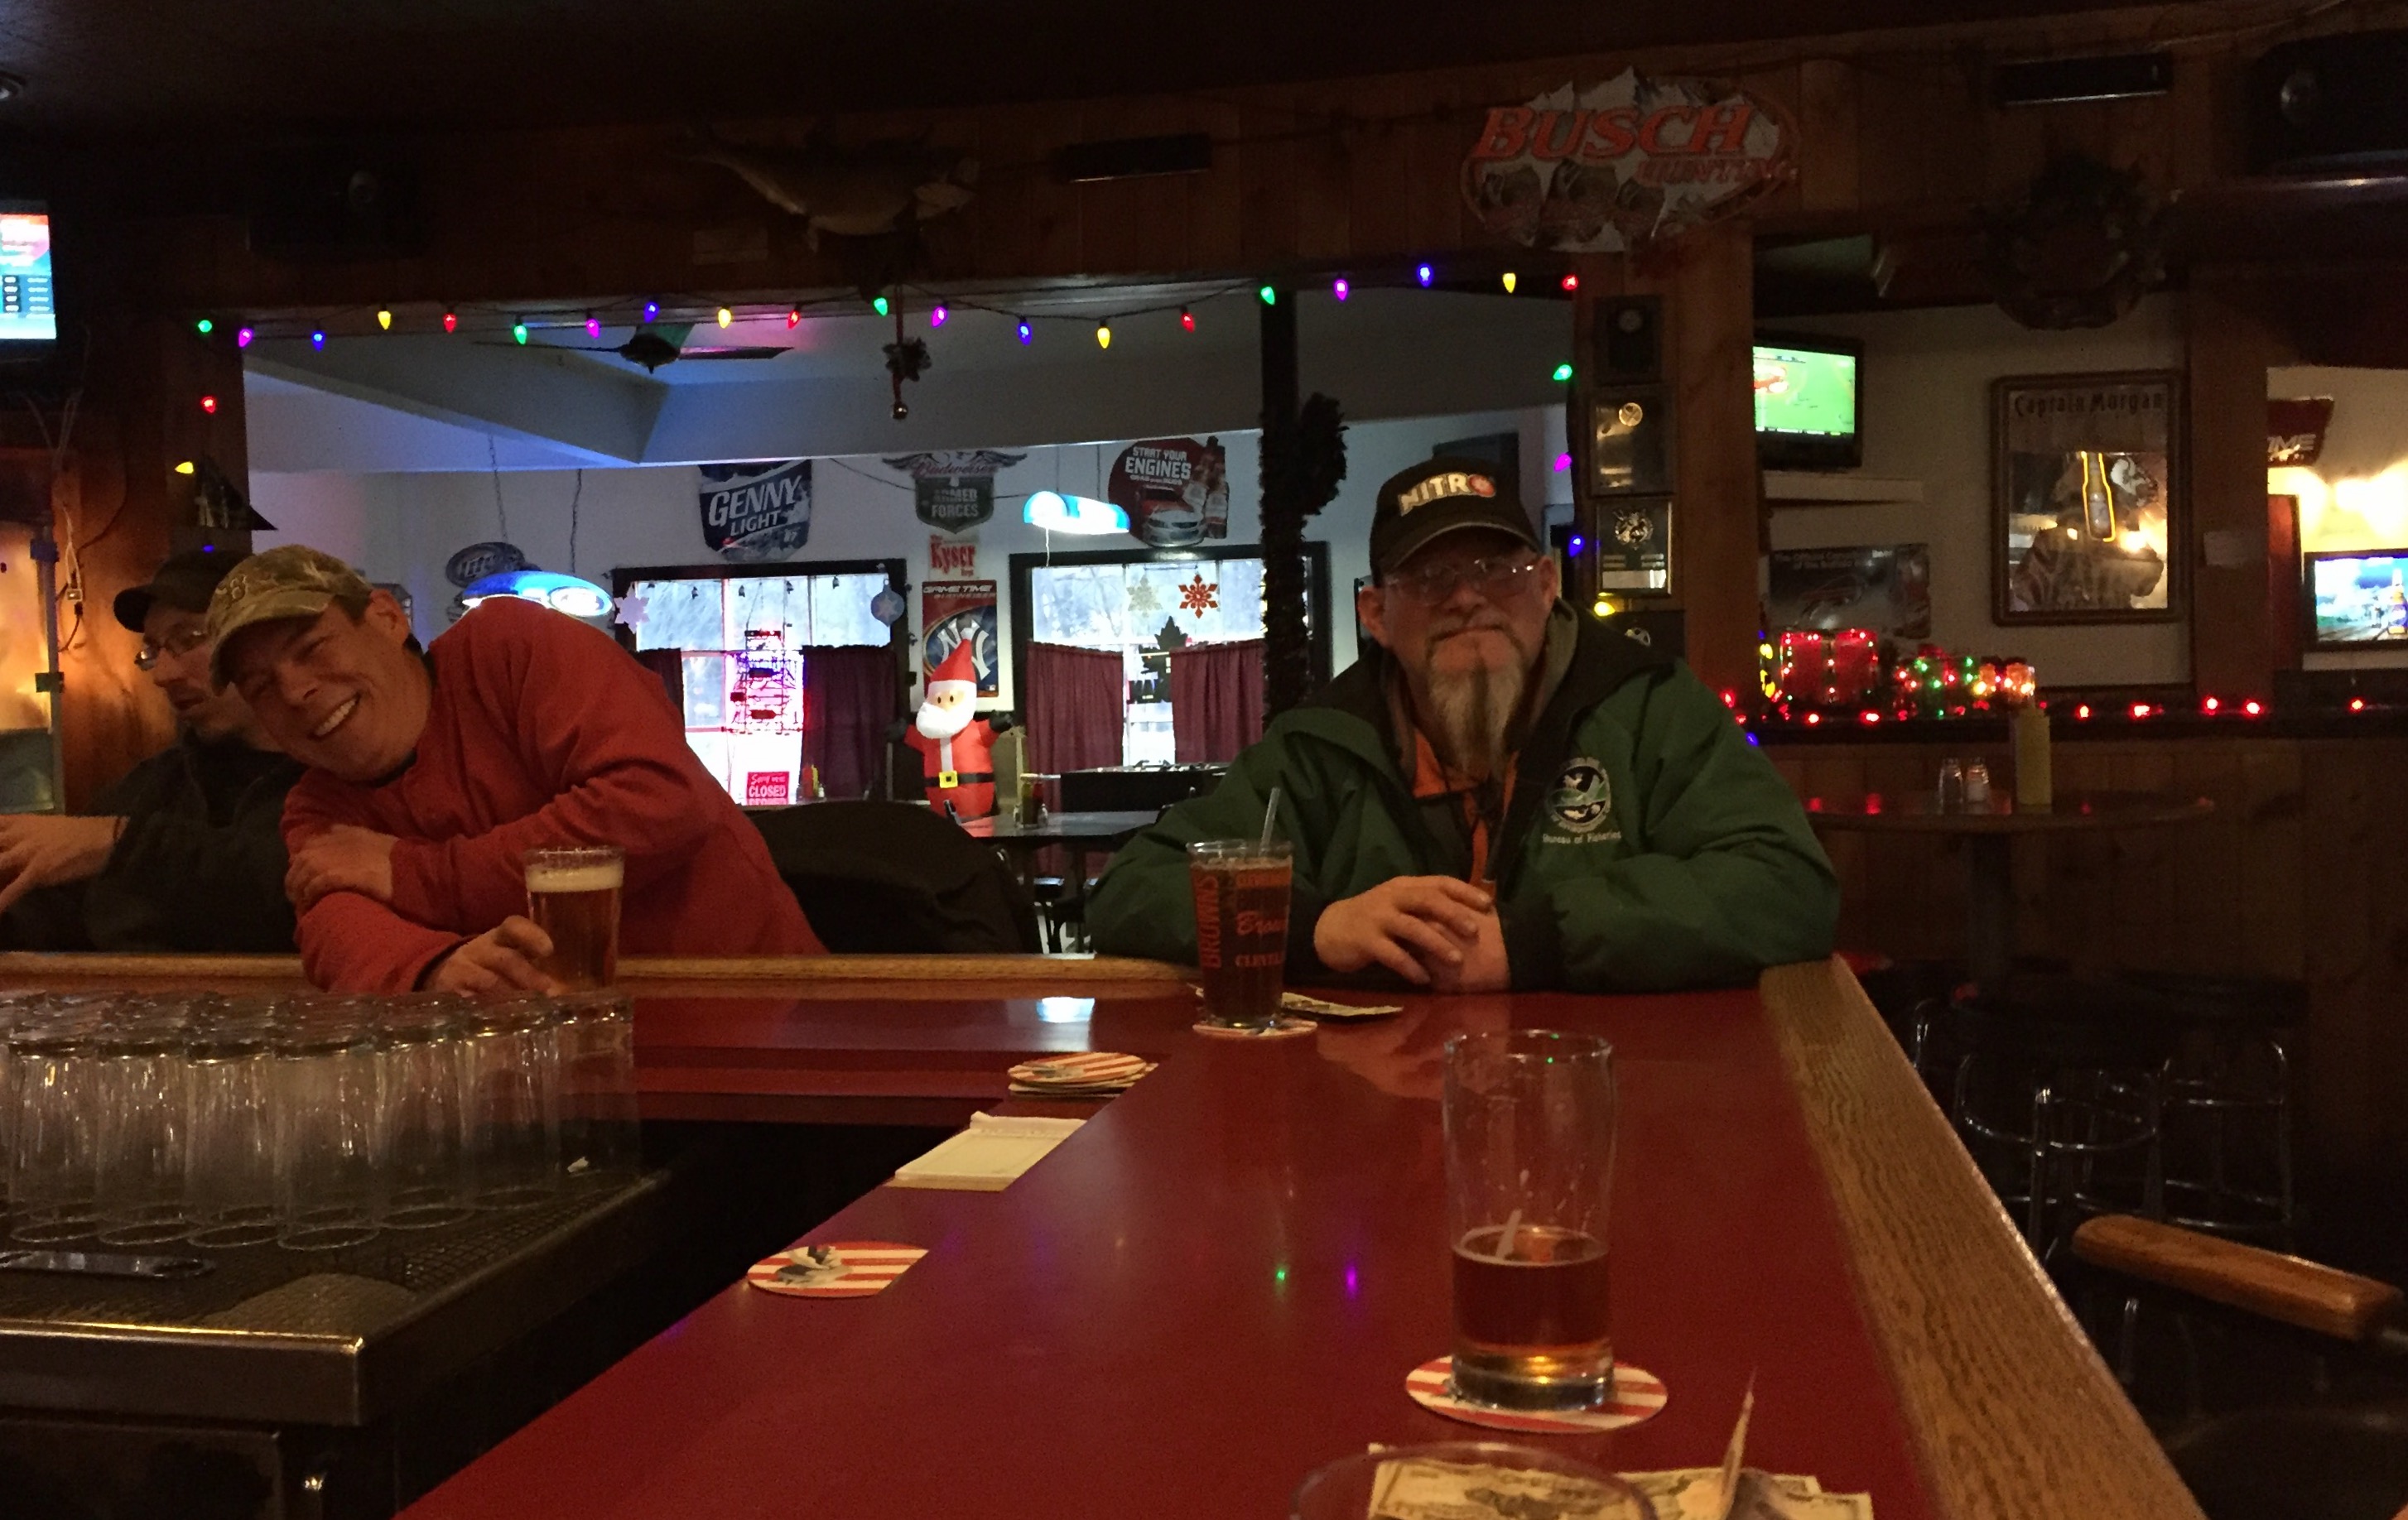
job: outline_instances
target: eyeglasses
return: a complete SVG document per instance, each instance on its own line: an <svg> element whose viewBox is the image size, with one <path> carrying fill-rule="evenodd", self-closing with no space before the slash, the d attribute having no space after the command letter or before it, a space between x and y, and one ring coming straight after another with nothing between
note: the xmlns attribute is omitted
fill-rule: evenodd
<svg viewBox="0 0 2408 1520"><path fill-rule="evenodd" d="M1525 578L1538 569L1542 561L1524 553L1427 565L1418 568L1393 573L1383 581L1383 587L1395 589L1415 602L1435 606L1450 598L1459 585L1469 585L1475 592L1491 600L1502 599L1525 584Z"/></svg>
<svg viewBox="0 0 2408 1520"><path fill-rule="evenodd" d="M208 638L206 625L187 627L169 636L163 641L144 640L135 658L135 666L139 670L147 672L152 669L162 658L179 659L207 645Z"/></svg>

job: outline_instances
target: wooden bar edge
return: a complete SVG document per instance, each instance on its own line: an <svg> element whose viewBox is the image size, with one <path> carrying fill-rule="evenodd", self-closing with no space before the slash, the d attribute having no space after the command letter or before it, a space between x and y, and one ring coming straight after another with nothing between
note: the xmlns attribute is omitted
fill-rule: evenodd
<svg viewBox="0 0 2408 1520"><path fill-rule="evenodd" d="M1947 1520L2201 1520L2201 1513L2158 1445L2067 1310L1851 973L1836 959L1771 968L1761 980L1761 996L1842 1225L1858 1297L1913 1437L1933 1506Z"/></svg>
<svg viewBox="0 0 2408 1520"><path fill-rule="evenodd" d="M1190 976L1185 968L1150 960L1095 955L853 955L727 957L624 957L620 982L630 992L658 994L673 990L816 986L836 983L942 984L949 996L961 996L970 985L1025 996L1124 987L1155 993ZM0 952L0 988L43 988L102 985L202 988L254 985L306 986L298 955L173 954Z"/></svg>

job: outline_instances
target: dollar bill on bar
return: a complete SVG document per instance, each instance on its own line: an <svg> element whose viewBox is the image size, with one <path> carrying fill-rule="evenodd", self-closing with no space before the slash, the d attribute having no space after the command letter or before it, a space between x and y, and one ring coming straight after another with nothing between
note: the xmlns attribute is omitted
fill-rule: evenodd
<svg viewBox="0 0 2408 1520"><path fill-rule="evenodd" d="M1620 1474L1641 1495L1651 1512L1651 1520L1871 1520L1872 1507L1869 1494L1827 1494L1813 1476L1772 1474L1743 1467L1744 1445L1753 1409L1752 1377L1720 1467Z"/></svg>
<svg viewBox="0 0 2408 1520"><path fill-rule="evenodd" d="M1402 1005L1354 1005L1334 1002L1287 991L1282 997L1283 1011L1320 1021L1368 1020L1390 1016L1402 1011Z"/></svg>
<svg viewBox="0 0 2408 1520"><path fill-rule="evenodd" d="M1650 1520L1627 1491L1555 1471L1407 1457L1381 1462L1374 1480L1368 1520Z"/></svg>

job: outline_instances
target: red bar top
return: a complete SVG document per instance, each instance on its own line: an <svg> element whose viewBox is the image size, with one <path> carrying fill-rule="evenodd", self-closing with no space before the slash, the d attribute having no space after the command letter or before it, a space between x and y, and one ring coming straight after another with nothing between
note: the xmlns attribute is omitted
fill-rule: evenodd
<svg viewBox="0 0 2408 1520"><path fill-rule="evenodd" d="M1420 1410L1402 1390L1408 1370L1447 1349L1449 1319L1437 1084L1441 1040L1466 1028L1543 1026L1597 1030L1616 1042L1624 1100L1612 1256L1617 1352L1668 1382L1670 1405L1650 1423L1612 1435L1539 1439L1613 1469L1704 1465L1716 1460L1751 1372L1758 1388L1749 1461L1872 1494L1881 1520L1916 1520L1933 1513L1851 1286L1829 1199L1754 992L1659 998L1425 998L1397 1020L1282 1041L1235 1042L1187 1035L1176 1002L1097 1009L1097 1026L1168 1044L1167 1062L1004 1194L879 1189L811 1233L810 1240L882 1239L927 1246L930 1255L883 1295L860 1300L800 1301L734 1285L409 1510L412 1520L780 1516L1272 1516L1311 1468L1369 1443L1467 1439L1472 1429Z"/></svg>

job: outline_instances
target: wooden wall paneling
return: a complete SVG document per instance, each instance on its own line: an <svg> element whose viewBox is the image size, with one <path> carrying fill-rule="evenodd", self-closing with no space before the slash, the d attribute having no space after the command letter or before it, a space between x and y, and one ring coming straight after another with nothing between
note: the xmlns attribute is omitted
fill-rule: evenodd
<svg viewBox="0 0 2408 1520"><path fill-rule="evenodd" d="M1720 74L1744 91L1777 107L1799 134L1799 175L1773 189L1751 205L1750 215L1761 221L1790 216L1805 208L1801 182L1805 145L1799 65L1795 60L1731 74Z"/></svg>
<svg viewBox="0 0 2408 1520"><path fill-rule="evenodd" d="M1299 143L1294 135L1299 124L1292 102L1298 91L1250 92L1240 121L1244 146L1240 160L1240 258L1269 271L1293 260L1299 242Z"/></svg>
<svg viewBox="0 0 2408 1520"><path fill-rule="evenodd" d="M1942 838L1918 836L1873 836L1868 839L1864 879L1869 902L1882 925L1885 950L1920 958L1960 953L1964 896L1962 853L1954 842ZM1864 791L1881 795L1889 806L1901 806L1933 783L1935 768L1922 746L1867 745L1862 752Z"/></svg>
<svg viewBox="0 0 2408 1520"><path fill-rule="evenodd" d="M1393 83L1382 80L1358 85L1342 96L1347 116L1340 136L1346 165L1347 239L1350 250L1368 258L1398 256L1413 247L1410 204L1412 174L1410 124L1394 117Z"/></svg>
<svg viewBox="0 0 2408 1520"><path fill-rule="evenodd" d="M1215 142L1213 169L1208 174L1186 176L1180 181L1188 204L1189 267L1197 270L1232 270L1240 263L1242 202L1240 167L1246 150L1239 140L1242 128L1242 111L1234 104L1218 100L1196 98L1187 101L1189 130L1208 131Z"/></svg>
<svg viewBox="0 0 2408 1520"><path fill-rule="evenodd" d="M2397 782L2408 762L2408 745L2389 739L2369 747L2354 747L2350 760L2370 777L2363 795L2370 798L2370 811L2359 845L2369 911L2368 943L2371 974L2362 985L2359 1000L2345 1012L2366 1035L2365 1116L2375 1164L2388 1170L2408 1161L2408 1000L2401 991L2408 982L2408 892L2402 889L2401 861L2408 858L2408 794Z"/></svg>
<svg viewBox="0 0 2408 1520"><path fill-rule="evenodd" d="M2180 931L2171 836L2175 830L2200 825L2183 825L2158 828L2119 829L2110 834L2114 851L2115 926L2110 964L2167 970L2181 968ZM2114 790L2158 795L2172 790L2174 782L2174 745L2132 747L2116 758Z"/></svg>
<svg viewBox="0 0 2408 1520"><path fill-rule="evenodd" d="M968 273L978 279L1001 279L1025 271L1020 259L1036 240L1032 228L1037 214L1034 184L1044 172L1039 165L1053 145L1039 142L1038 109L1017 106L998 108L981 114L973 148L982 165L976 194L962 214L968 223L972 241Z"/></svg>
<svg viewBox="0 0 2408 1520"><path fill-rule="evenodd" d="M2247 975L2251 968L2239 878L2235 869L2251 828L2242 755L2246 740L2193 742L2172 746L2172 790L2180 794L2206 796L2216 810L2206 821L2166 830L2174 927L2172 959L2187 968L2220 975Z"/></svg>
<svg viewBox="0 0 2408 1520"><path fill-rule="evenodd" d="M1798 116L1800 138L1799 192L1801 209L1812 212L1855 209L1859 201L1860 162L1858 124L1859 75L1853 64L1834 58L1807 58L1800 63Z"/></svg>
<svg viewBox="0 0 2408 1520"><path fill-rule="evenodd" d="M1866 900L1866 838L1849 831L1832 830L1818 833L1841 885L1842 904L1837 940L1841 949L1889 952L1889 948L1871 918ZM1805 752L1799 766L1801 795L1810 804L1818 799L1835 803L1863 795L1862 755L1856 751L1818 748Z"/></svg>
<svg viewBox="0 0 2408 1520"><path fill-rule="evenodd" d="M1187 196L1177 177L1142 177L1082 184L1074 187L1079 206L1081 273L1123 274L1173 271L1192 267L1187 233ZM1139 98L1096 102L1082 110L1081 140L1102 141L1163 135L1185 129L1186 122L1175 115L1177 101Z"/></svg>
<svg viewBox="0 0 2408 1520"><path fill-rule="evenodd" d="M2368 1112L2377 1097L2372 1084L2372 1044L2365 1015L2378 995L2372 931L2373 892L2396 890L2396 867L2386 871L2379 888L2362 847L2377 788L2372 769L2360 757L2372 747L2360 741L2314 741L2303 746L2303 876L2316 886L2306 954L2311 1004L2303 1107L2315 1153L2331 1164L2351 1169L2371 1164L2378 1154Z"/></svg>
<svg viewBox="0 0 2408 1520"><path fill-rule="evenodd" d="M2191 556L2189 621L2192 673L2198 690L2229 699L2272 695L2273 635L2267 592L2267 511L2263 444L2267 367L2286 361L2287 346L2267 318L2249 278L2203 265L2193 270L2185 307L2187 343L2186 406ZM2243 552L2242 563L2213 565L2203 557L2210 541L2227 543Z"/></svg>
<svg viewBox="0 0 2408 1520"><path fill-rule="evenodd" d="M1057 147L1078 140L1083 117L1078 105L1050 104L1030 108L1028 119L1029 145L1039 162L1025 173L1028 216L1023 232L1027 240L1016 259L998 265L1007 269L1016 263L1019 273L1037 276L1064 276L1082 273L1081 200L1078 187L1059 183L1041 163Z"/></svg>
<svg viewBox="0 0 2408 1520"><path fill-rule="evenodd" d="M1899 71L1900 88L1906 92L1908 107L1921 122L1914 137L1921 153L1916 194L1919 203L1945 205L1967 200L1972 188L1983 183L1988 159L1991 124L1997 115L1987 104L1987 82L1979 65L1959 54L1943 58L1923 57Z"/></svg>
<svg viewBox="0 0 2408 1520"><path fill-rule="evenodd" d="M2233 873L2250 973L2300 982L2307 976L2306 933L2309 921L2304 857L2303 747L2293 740L2245 743L2238 753L2246 825L2236 854L2222 868Z"/></svg>
<svg viewBox="0 0 2408 1520"><path fill-rule="evenodd" d="M1309 261L1341 260L1357 251L1354 237L1350 185L1356 168L1353 162L1354 134L1342 127L1342 114L1333 103L1343 98L1326 89L1295 95L1297 140L1293 159L1297 179L1297 256Z"/></svg>
<svg viewBox="0 0 2408 1520"><path fill-rule="evenodd" d="M2054 142L2047 113L2057 108L2028 107L1989 111L1982 185L1985 199L1994 205L2008 204L2022 194L2043 165Z"/></svg>
<svg viewBox="0 0 2408 1520"><path fill-rule="evenodd" d="M1461 164L1483 125L1484 102L1469 95L1460 83L1449 81L1434 92L1428 109L1407 119L1402 126L1408 161L1406 243L1410 253L1437 253L1466 245L1468 221L1461 190Z"/></svg>

